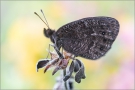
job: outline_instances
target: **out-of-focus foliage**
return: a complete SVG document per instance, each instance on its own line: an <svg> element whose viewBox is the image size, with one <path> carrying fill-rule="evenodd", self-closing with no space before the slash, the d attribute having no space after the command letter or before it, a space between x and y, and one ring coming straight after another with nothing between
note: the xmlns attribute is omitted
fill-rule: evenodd
<svg viewBox="0 0 135 90"><path fill-rule="evenodd" d="M86 79L82 80L80 84L74 82L75 86L74 89L133 89L134 87L134 29L134 1L1 1L1 88L4 89L52 89L55 84L55 78L61 73L58 73L53 76L51 75L52 71L49 71L44 74L42 68L37 74L36 69L36 64L38 60L46 57L47 53L46 49L48 49L48 44L51 43L50 40L43 36L43 28L48 28L44 24L34 13L35 11L42 17L43 17L40 11L41 8L44 12L51 28L57 30L61 26L72 21L87 17L104 16L108 16L116 18L120 24L120 30L119 34L110 51L103 57L95 61L89 60L82 58L78 57L84 63L86 74Z"/></svg>

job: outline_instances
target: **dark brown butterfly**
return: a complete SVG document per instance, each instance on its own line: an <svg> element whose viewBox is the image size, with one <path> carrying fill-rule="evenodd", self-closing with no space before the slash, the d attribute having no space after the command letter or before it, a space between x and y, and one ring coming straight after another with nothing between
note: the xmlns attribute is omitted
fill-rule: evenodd
<svg viewBox="0 0 135 90"><path fill-rule="evenodd" d="M53 43L54 43L54 48L57 50L58 54L61 47L68 52L75 55L76 56L84 57L85 58L95 60L105 55L109 49L110 49L118 34L119 30L119 22L115 19L111 17L106 17L102 16L100 17L89 17L74 21L67 24L61 27L56 31L51 29L50 28L48 24L48 22L47 24L40 18L43 22L47 25L48 29L45 29L44 27L44 35L49 38L50 38ZM38 15L40 17L37 13L34 14ZM41 11L43 14L42 10ZM47 20L45 21L47 22Z"/></svg>

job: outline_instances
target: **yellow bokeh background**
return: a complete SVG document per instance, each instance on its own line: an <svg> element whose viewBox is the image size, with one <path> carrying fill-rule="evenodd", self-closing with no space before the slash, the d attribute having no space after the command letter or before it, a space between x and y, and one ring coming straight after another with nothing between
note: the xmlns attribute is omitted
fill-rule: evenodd
<svg viewBox="0 0 135 90"><path fill-rule="evenodd" d="M46 57L49 43L51 43L50 40L43 35L43 28L47 28L43 22L33 13L36 12L43 18L42 14L40 11L41 8L43 10L48 21L50 27L56 30L63 25L72 21L87 17L104 16L114 17L119 21L120 25L120 30L119 34L110 51L103 57L98 60L94 61L95 60L90 60L79 57L78 58L83 62L85 67L86 79L82 80L80 84L74 82L74 89L107 89L105 90L113 89L134 89L134 30L134 1L1 1L1 80L1 89L53 89L53 87L56 82L56 77L59 76L60 72L57 72L56 75L52 76L52 70L50 70L44 74L42 69L36 72L36 64L38 60Z"/></svg>

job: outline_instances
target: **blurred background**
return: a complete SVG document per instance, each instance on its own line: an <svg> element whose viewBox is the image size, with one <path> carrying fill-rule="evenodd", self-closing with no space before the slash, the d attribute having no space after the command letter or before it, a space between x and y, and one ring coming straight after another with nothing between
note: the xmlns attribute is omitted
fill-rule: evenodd
<svg viewBox="0 0 135 90"><path fill-rule="evenodd" d="M120 31L110 51L103 57L96 61L84 59L79 57L81 59L85 66L86 79L82 80L80 84L74 82L74 89L102 89L106 90L113 89L134 89L134 71L135 73L134 66L134 1L1 1L1 80L1 89L52 89L55 83L56 77L59 76L60 72L58 72L52 77L52 70L47 71L44 75L42 68L39 72L36 72L36 64L39 59L46 58L47 53L46 49L48 49L48 44L51 43L50 40L43 35L43 28L47 28L43 22L33 13L36 12L43 18L42 14L40 11L41 8L44 12L46 17L51 28L56 30L63 25L72 21L87 17L104 16L114 17L119 21L120 25Z"/></svg>

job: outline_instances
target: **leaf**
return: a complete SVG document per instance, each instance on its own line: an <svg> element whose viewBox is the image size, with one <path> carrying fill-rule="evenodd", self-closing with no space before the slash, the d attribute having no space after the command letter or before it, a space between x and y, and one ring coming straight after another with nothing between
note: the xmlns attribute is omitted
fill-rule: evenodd
<svg viewBox="0 0 135 90"><path fill-rule="evenodd" d="M61 69L58 65L54 70L52 74L53 75L59 70Z"/></svg>
<svg viewBox="0 0 135 90"><path fill-rule="evenodd" d="M47 63L51 60L47 59L42 59L38 61L37 64L37 71L38 73L38 69L43 67L47 65Z"/></svg>
<svg viewBox="0 0 135 90"><path fill-rule="evenodd" d="M80 60L76 59L75 61L80 65L80 67L75 76L75 81L78 83L82 82L81 81L81 79L85 79L86 78L85 75L84 71L85 69L83 64Z"/></svg>
<svg viewBox="0 0 135 90"><path fill-rule="evenodd" d="M66 81L70 78L74 70L74 61L72 61L70 66L69 69L69 70L66 75L65 75L63 80Z"/></svg>
<svg viewBox="0 0 135 90"><path fill-rule="evenodd" d="M74 72L76 73L80 68L81 67L78 63L78 61L77 63L74 59Z"/></svg>

